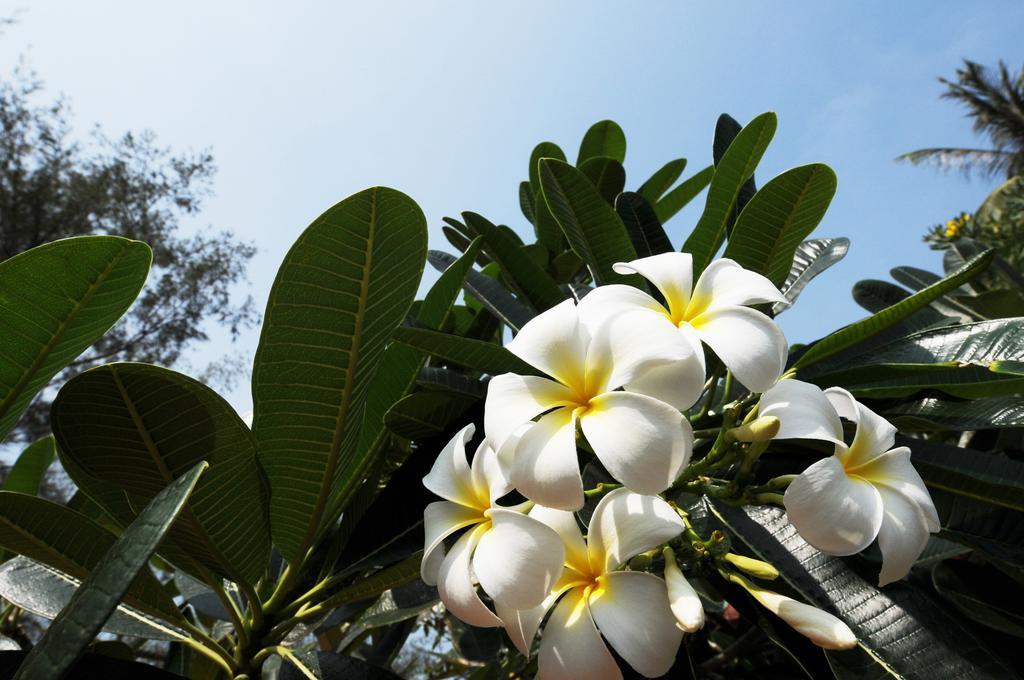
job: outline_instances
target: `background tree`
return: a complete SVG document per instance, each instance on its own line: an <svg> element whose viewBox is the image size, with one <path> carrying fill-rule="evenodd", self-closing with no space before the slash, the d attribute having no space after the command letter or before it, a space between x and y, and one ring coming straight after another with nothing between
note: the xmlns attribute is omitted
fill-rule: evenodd
<svg viewBox="0 0 1024 680"><path fill-rule="evenodd" d="M943 147L921 149L901 155L897 160L906 160L915 164L928 163L943 169L959 169L968 174L976 172L993 177L1002 174L1013 177L1024 173L1024 68L1013 77L1004 63L1000 62L996 73L979 64L965 59L963 68L957 70L957 82L939 78L947 88L942 97L961 102L968 110L968 116L974 119L974 132L988 137L993 147L986 149Z"/></svg>
<svg viewBox="0 0 1024 680"><path fill-rule="evenodd" d="M75 235L117 234L152 244L154 261L147 286L131 311L114 328L53 380L56 386L95 364L127 359L181 367L185 350L207 340L211 326L228 329L233 337L259 320L250 298L239 303L230 295L235 284L244 280L246 266L256 249L227 232L208 228L191 235L182 234L181 224L197 215L203 199L209 195L216 166L209 152L177 153L158 144L153 132L129 133L112 140L97 129L82 142L72 136L71 113L64 99L39 104L41 82L22 67L0 85L0 258L6 258L43 243ZM20 423L14 438L25 442L48 432L48 404L53 395L44 391ZM226 356L197 369L202 378L229 385L244 369L240 357Z"/></svg>

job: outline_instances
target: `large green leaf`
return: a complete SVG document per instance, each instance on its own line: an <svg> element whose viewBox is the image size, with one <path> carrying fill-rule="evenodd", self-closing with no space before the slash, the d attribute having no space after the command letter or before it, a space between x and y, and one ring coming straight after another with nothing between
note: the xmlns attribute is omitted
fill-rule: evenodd
<svg viewBox="0 0 1024 680"><path fill-rule="evenodd" d="M468 294L512 329L518 331L536 315L532 310L523 304L497 280L483 273L470 268L466 271L462 285ZM429 251L428 260L437 270L443 270L453 265L455 258L449 254L441 251Z"/></svg>
<svg viewBox="0 0 1024 680"><path fill-rule="evenodd" d="M698 276L712 260L725 239L727 227L731 216L736 208L741 189L752 174L776 131L778 117L772 112L766 112L756 117L736 135L714 170L704 211L693 231L683 244L683 250L693 255L694 277Z"/></svg>
<svg viewBox="0 0 1024 680"><path fill-rule="evenodd" d="M335 608L347 603L379 595L385 591L410 582L418 578L420 574L420 563L422 559L422 551L418 551L397 564L387 567L359 580L335 593L325 600L322 606L327 609Z"/></svg>
<svg viewBox="0 0 1024 680"><path fill-rule="evenodd" d="M368 392L391 334L402 322L412 304L426 257L426 221L418 206L408 196L387 188L371 188L341 201L316 219L291 248L279 270L270 295L253 370L254 428L260 458L271 484L271 525L275 545L290 563L302 559L320 529L330 519L324 516L332 489L363 477L373 457L360 447L360 426Z"/></svg>
<svg viewBox="0 0 1024 680"><path fill-rule="evenodd" d="M931 486L930 492L940 520L942 538L973 548L1006 565L1015 565L1021 576L1024 576L1024 524L1020 520L1020 512L978 501L968 496L949 492L937 486Z"/></svg>
<svg viewBox="0 0 1024 680"><path fill-rule="evenodd" d="M642 258L657 254L674 251L673 247L649 202L639 193L623 192L615 199L615 208L626 228L638 256Z"/></svg>
<svg viewBox="0 0 1024 680"><path fill-rule="evenodd" d="M526 253L519 244L505 232L480 215L470 212L464 212L463 217L467 225L484 239L483 247L493 260L497 262L517 293L530 302L536 310L543 311L561 302L563 297L558 285L544 269L536 264Z"/></svg>
<svg viewBox="0 0 1024 680"><path fill-rule="evenodd" d="M742 125L727 113L722 113L716 121L712 150L713 162L717 168L731 144L742 130ZM740 189L735 209L729 219L727 231L731 232L732 226L739 213L758 191L753 173L744 183Z"/></svg>
<svg viewBox="0 0 1024 680"><path fill-rule="evenodd" d="M1024 512L1024 464L1000 453L960 448L923 440L900 437L897 443L911 448L913 464L928 486L988 503Z"/></svg>
<svg viewBox="0 0 1024 680"><path fill-rule="evenodd" d="M442 434L477 402L478 398L455 393L441 393L425 391L407 395L392 406L385 416L385 423L390 430L407 439L421 439Z"/></svg>
<svg viewBox="0 0 1024 680"><path fill-rule="evenodd" d="M34 496L5 491L0 493L0 546L38 562L45 564L80 580L89 574L115 542L116 536L87 517L69 508ZM168 621L179 623L183 622L182 616L169 595L148 570L143 570L131 585L126 602L135 608Z"/></svg>
<svg viewBox="0 0 1024 680"><path fill-rule="evenodd" d="M482 243L482 238L477 238L472 242L463 255L458 258L446 257L441 269L441 275L424 297L418 313L418 321L428 328L441 329L464 284L467 274L471 271L476 254ZM429 251L428 258L438 251ZM432 264L437 264L432 260Z"/></svg>
<svg viewBox="0 0 1024 680"><path fill-rule="evenodd" d="M792 168L774 178L762 187L742 210L731 233L724 255L733 259L747 269L763 274L777 286L784 282L791 269L796 248L817 226L823 217L836 191L836 175L828 166L818 163Z"/></svg>
<svg viewBox="0 0 1024 680"><path fill-rule="evenodd" d="M65 239L34 248L0 263L0 441L10 431L35 395L56 374L104 334L130 306L144 285L152 257L149 247L145 243L112 236L89 236Z"/></svg>
<svg viewBox="0 0 1024 680"><path fill-rule="evenodd" d="M15 676L16 680L60 678L81 654L116 608L138 574L146 565L175 518L182 509L207 465L199 463L158 494L117 540L75 592L68 604L51 624L37 645L32 649Z"/></svg>
<svg viewBox="0 0 1024 680"><path fill-rule="evenodd" d="M55 442L52 436L47 436L38 440L25 449L19 456L9 472L2 486L2 490L36 495L44 478L46 473L56 456Z"/></svg>
<svg viewBox="0 0 1024 680"><path fill-rule="evenodd" d="M682 174L687 164L687 159L681 158L667 162L646 181L640 187L637 192L647 200L653 207L663 195L672 187Z"/></svg>
<svg viewBox="0 0 1024 680"><path fill-rule="evenodd" d="M529 164L529 182L532 194L536 197L541 190L538 161L543 158L553 158L565 162L567 159L565 154L559 146L551 142L545 142L538 143L531 153Z"/></svg>
<svg viewBox="0 0 1024 680"><path fill-rule="evenodd" d="M954 364L875 364L864 368L818 376L813 381L820 385L843 385L857 397L876 399L906 397L925 391L939 391L954 397L965 398L975 398L1024 394L1024 378L1002 375L978 366Z"/></svg>
<svg viewBox="0 0 1024 680"><path fill-rule="evenodd" d="M540 174L544 198L552 214L562 229L573 251L587 263L596 283L625 282L625 278L613 271L612 266L617 262L629 262L637 257L625 228L615 211L600 195L585 175L579 170L565 163L550 159L540 160Z"/></svg>
<svg viewBox="0 0 1024 680"><path fill-rule="evenodd" d="M620 162L613 159L601 156L588 159L579 166L580 171L587 176L604 200L610 205L614 205L615 199L624 189L626 180L625 170Z"/></svg>
<svg viewBox="0 0 1024 680"><path fill-rule="evenodd" d="M929 397L880 409L881 413L902 429L909 431L932 431L945 430L960 431L994 429L1024 426L1024 399L1018 395L967 400L959 400L951 398Z"/></svg>
<svg viewBox="0 0 1024 680"><path fill-rule="evenodd" d="M537 370L517 357L505 348L493 343L425 329L413 328L399 328L393 336L396 341L413 347L425 353L455 364L482 371L494 375L507 372L529 375L538 375Z"/></svg>
<svg viewBox="0 0 1024 680"><path fill-rule="evenodd" d="M576 162L577 167L581 167L586 160L597 157L607 157L615 160L620 163L624 162L626 150L626 141L624 133L619 125L610 120L602 120L591 126L583 137Z"/></svg>
<svg viewBox="0 0 1024 680"><path fill-rule="evenodd" d="M63 464L77 485L123 526L133 521L138 511L170 483L199 462L207 461L210 466L160 552L185 570L208 570L220 577L252 585L263 575L270 553L267 488L257 461L254 436L230 405L205 385L180 373L148 364L116 363L97 367L75 377L62 388L53 404L51 419Z"/></svg>
<svg viewBox="0 0 1024 680"><path fill-rule="evenodd" d="M784 509L767 506L736 508L714 504L715 514L755 556L776 565L784 581L812 604L834 613L844 620L856 634L861 648L893 678L930 680L937 677L1004 678L1015 677L1011 670L998 662L986 648L947 611L937 606L931 598L906 583L891 584L883 590L869 584L837 558L826 555L807 544L788 521Z"/></svg>
<svg viewBox="0 0 1024 680"><path fill-rule="evenodd" d="M777 315L792 305L809 282L821 273L844 258L849 248L849 241L846 237L808 240L799 245L795 252L792 267L780 289L791 305L776 302L771 311Z"/></svg>
<svg viewBox="0 0 1024 680"><path fill-rule="evenodd" d="M923 308L942 295L968 281L985 269L991 261L993 251L988 251L971 260L961 269L938 282L894 304L867 318L847 326L817 342L794 363L794 369L812 364L853 345L882 331Z"/></svg>
<svg viewBox="0 0 1024 680"><path fill-rule="evenodd" d="M659 221L664 224L681 210L702 192L710 183L714 174L714 166L709 165L684 181L663 196L655 203L654 208Z"/></svg>
<svg viewBox="0 0 1024 680"><path fill-rule="evenodd" d="M982 625L1024 639L1024 615L1020 612L1019 604L1024 596L1020 585L991 566L975 564L962 560L948 560L937 565L932 572L933 583L937 591L953 603L964 616Z"/></svg>

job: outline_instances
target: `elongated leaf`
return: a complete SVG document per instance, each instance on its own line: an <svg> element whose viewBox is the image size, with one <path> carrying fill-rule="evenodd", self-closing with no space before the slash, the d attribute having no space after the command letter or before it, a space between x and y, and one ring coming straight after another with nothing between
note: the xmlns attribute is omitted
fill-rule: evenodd
<svg viewBox="0 0 1024 680"><path fill-rule="evenodd" d="M943 278L938 275L928 271L919 268L908 266L900 266L890 270L891 276L898 282L914 291L918 291L936 283Z"/></svg>
<svg viewBox="0 0 1024 680"><path fill-rule="evenodd" d="M733 259L747 269L763 274L777 286L783 283L791 269L796 248L820 223L836 191L836 177L831 168L822 164L811 164L791 169L774 178L758 191L742 210L731 233L724 255Z"/></svg>
<svg viewBox="0 0 1024 680"><path fill-rule="evenodd" d="M663 166L641 185L637 192L647 200L653 207L660 199L682 175L687 163L687 159L681 158L670 161Z"/></svg>
<svg viewBox="0 0 1024 680"><path fill-rule="evenodd" d="M2 486L3 490L33 495L37 494L47 471L56 456L55 442L52 436L46 436L33 443L22 452L10 470Z"/></svg>
<svg viewBox="0 0 1024 680"><path fill-rule="evenodd" d="M838 352L880 332L928 305L930 302L974 277L986 268L991 260L992 251L988 251L967 263L964 267L953 274L870 317L854 323L830 335L818 342L799 358L794 365L795 369L806 366Z"/></svg>
<svg viewBox="0 0 1024 680"><path fill-rule="evenodd" d="M301 559L323 524L331 489L364 476L372 457L360 448L360 426L366 399L388 340L409 311L421 276L426 254L426 221L418 206L408 196L387 188L371 188L347 198L325 212L296 241L282 263L270 295L253 373L254 427L260 458L271 484L271 526L275 546L290 563Z"/></svg>
<svg viewBox="0 0 1024 680"><path fill-rule="evenodd" d="M898 444L911 447L913 464L928 486L983 502L1024 512L1024 463L995 452L985 452L944 445L900 436Z"/></svg>
<svg viewBox="0 0 1024 680"><path fill-rule="evenodd" d="M534 317L535 313L516 299L500 282L482 273L470 269L466 270L463 285L466 291L492 313L513 329L517 331ZM429 251L428 260L436 269L442 270L452 266L456 259L449 254L441 251Z"/></svg>
<svg viewBox="0 0 1024 680"><path fill-rule="evenodd" d="M605 201L610 205L614 205L615 199L624 189L626 180L625 170L620 162L606 157L593 157L582 163L579 168L588 178Z"/></svg>
<svg viewBox="0 0 1024 680"><path fill-rule="evenodd" d="M115 609L137 575L145 566L177 515L181 511L207 464L199 463L158 494L117 540L75 592L68 604L54 620L40 641L29 653L16 675L16 680L28 680L32 678L59 678L73 664Z"/></svg>
<svg viewBox="0 0 1024 680"><path fill-rule="evenodd" d="M933 582L937 591L955 605L964 616L983 625L1020 638L1024 638L1024 619L1017 605L1024 596L1021 586L991 566L972 564L962 560L948 560L937 565L932 573Z"/></svg>
<svg viewBox="0 0 1024 680"><path fill-rule="evenodd" d="M725 153L736 137L742 130L741 124L727 113L722 113L717 120L713 141L713 162L716 167L720 164ZM752 174L741 188L737 200L736 208L733 212L727 230L731 232L732 225L739 213L753 197L757 191L755 179Z"/></svg>
<svg viewBox="0 0 1024 680"><path fill-rule="evenodd" d="M493 261L497 262L517 293L530 302L536 310L543 311L561 302L564 297L559 289L558 285L544 269L536 264L524 251L521 245L515 241L505 232L491 223L485 218L475 213L467 212L462 214L467 224L483 238L484 242L483 246Z"/></svg>
<svg viewBox="0 0 1024 680"><path fill-rule="evenodd" d="M684 181L667 193L655 203L654 208L659 221L664 224L698 196L710 183L714 174L714 166L709 165Z"/></svg>
<svg viewBox="0 0 1024 680"><path fill-rule="evenodd" d="M425 367L421 371L417 380L418 384L426 390L448 392L453 392L475 397L483 397L486 393L486 383L461 373L448 369L433 367Z"/></svg>
<svg viewBox="0 0 1024 680"><path fill-rule="evenodd" d="M977 399L967 401L948 398L930 397L882 409L882 413L902 429L910 431L927 431L946 430L961 431L993 429L1024 426L1024 399L1018 395Z"/></svg>
<svg viewBox="0 0 1024 680"><path fill-rule="evenodd" d="M434 266L439 266L441 274L438 280L425 295L418 314L418 319L424 326L435 329L440 329L458 296L463 286L467 273L471 271L476 254L482 243L482 238L477 238L470 245L462 256L457 259L442 253L445 257L436 260L438 251L429 251L428 258Z"/></svg>
<svg viewBox="0 0 1024 680"><path fill-rule="evenodd" d="M615 199L615 209L626 228L638 256L642 258L657 254L675 251L649 202L639 193L623 192Z"/></svg>
<svg viewBox="0 0 1024 680"><path fill-rule="evenodd" d="M399 328L394 335L395 341L408 345L428 354L453 363L485 372L493 375L510 372L526 375L538 375L537 371L503 347L497 344L419 328Z"/></svg>
<svg viewBox="0 0 1024 680"><path fill-rule="evenodd" d="M382 569L331 595L323 604L325 609L331 609L346 603L381 594L385 591L410 582L418 578L420 573L420 562L422 558L422 551L418 551L398 564Z"/></svg>
<svg viewBox="0 0 1024 680"><path fill-rule="evenodd" d="M909 297L912 293L901 287L888 281L872 279L857 281L853 288L852 295L856 303L871 313L877 313Z"/></svg>
<svg viewBox="0 0 1024 680"><path fill-rule="evenodd" d="M320 675L313 675L312 678L321 678L325 680L398 680L399 676L389 671L355 657L331 652L316 651L317 664ZM304 662L306 660L298 660L292 656L281 668L277 680L304 680L310 677L306 672L312 672ZM306 671L301 670L296 666L296 662L302 663Z"/></svg>
<svg viewBox="0 0 1024 680"><path fill-rule="evenodd" d="M715 515L758 557L775 565L786 582L812 604L839 615L854 631L862 648L894 678L931 679L938 677L1006 678L1014 674L994 658L968 630L959 625L956 618L934 604L932 600L907 584L894 583L881 590L867 583L840 560L821 553L803 541L786 518L784 509L766 506L737 508L714 504Z"/></svg>
<svg viewBox="0 0 1024 680"><path fill-rule="evenodd" d="M127 310L144 285L152 257L149 247L145 243L112 236L88 236L61 240L34 248L0 263L0 425L0 441L10 431L35 395L51 378L104 334Z"/></svg>
<svg viewBox="0 0 1024 680"><path fill-rule="evenodd" d="M995 373L983 367L950 362L939 364L876 364L818 376L812 380L820 385L840 385L846 387L857 397L879 399L911 396L926 390L939 391L951 396L962 398L977 398L989 396L1000 396L1024 393L1024 378Z"/></svg>
<svg viewBox="0 0 1024 680"><path fill-rule="evenodd" d="M536 218L535 195L532 190L529 182L524 181L519 184L519 202L521 211L524 217L532 224L536 225Z"/></svg>
<svg viewBox="0 0 1024 680"><path fill-rule="evenodd" d="M529 164L529 182L533 196L537 196L541 190L539 170L538 162L543 158L551 158L565 162L567 161L566 155L559 146L551 142L541 142L535 147L531 153Z"/></svg>
<svg viewBox="0 0 1024 680"><path fill-rule="evenodd" d="M210 466L160 552L170 560L204 578L204 569L229 580L253 584L263 575L270 553L268 494L256 457L256 447L252 433L230 405L202 383L168 369L137 363L116 363L97 367L75 377L62 388L52 406L51 419L63 463L73 481L124 527L165 487L199 462L208 461Z"/></svg>
<svg viewBox="0 0 1024 680"><path fill-rule="evenodd" d="M617 262L627 262L636 258L636 254L624 226L612 207L605 202L586 176L568 164L550 159L540 160L540 172L544 198L552 214L562 229L573 251L587 263L596 283L625 282L625 278L614 272L612 266Z"/></svg>
<svg viewBox="0 0 1024 680"><path fill-rule="evenodd" d="M805 241L797 247L789 274L780 289L791 305L776 303L771 309L776 316L792 305L809 282L821 273L841 260L849 250L849 240L845 238L825 238Z"/></svg>
<svg viewBox="0 0 1024 680"><path fill-rule="evenodd" d="M459 419L471 406L477 402L479 398L458 394L442 394L434 392L417 392L408 395L396 403L386 414L385 421L388 429L402 437L413 440L425 438L443 433L451 424Z"/></svg>
<svg viewBox="0 0 1024 680"><path fill-rule="evenodd" d="M612 120L603 120L592 125L584 135L579 151L576 166L580 167L589 159L602 156L614 159L620 163L624 162L626 150L626 139L621 127Z"/></svg>
<svg viewBox="0 0 1024 680"><path fill-rule="evenodd" d="M744 183L750 178L774 134L777 126L777 118L774 113L768 112L758 116L739 132L715 168L709 189L704 212L694 229L683 245L683 250L694 255L694 277L698 276L717 253L725 238L730 217L737 208L737 201Z"/></svg>
<svg viewBox="0 0 1024 680"><path fill-rule="evenodd" d="M81 581L92 571L115 542L116 536L87 517L69 508L34 496L6 491L0 493L0 546L38 562L45 564ZM126 602L138 609L170 622L183 623L180 612L163 587L148 570L143 570L131 585Z"/></svg>
<svg viewBox="0 0 1024 680"><path fill-rule="evenodd" d="M942 538L958 543L979 551L1005 565L1017 570L1020 576L1024 576L1024 524L1020 520L1020 512L977 501L967 496L948 492L934 485L929 490L940 520Z"/></svg>

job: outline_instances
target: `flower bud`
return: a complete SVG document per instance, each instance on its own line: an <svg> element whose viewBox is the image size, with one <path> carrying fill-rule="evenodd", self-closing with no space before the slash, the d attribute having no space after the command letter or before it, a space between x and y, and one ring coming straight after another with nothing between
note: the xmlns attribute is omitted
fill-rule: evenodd
<svg viewBox="0 0 1024 680"><path fill-rule="evenodd" d="M730 441L751 442L769 442L779 433L781 422L776 416L762 416L750 422L728 430L726 436Z"/></svg>
<svg viewBox="0 0 1024 680"><path fill-rule="evenodd" d="M663 552L665 559L664 575L667 587L670 607L677 621L677 625L682 631L692 633L703 627L705 620L704 611L698 595L683 575L676 561L672 548L666 547Z"/></svg>
<svg viewBox="0 0 1024 680"><path fill-rule="evenodd" d="M728 562L740 570L754 577L765 580L775 580L779 575L778 570L772 565L763 561L731 553L726 553L723 557Z"/></svg>
<svg viewBox="0 0 1024 680"><path fill-rule="evenodd" d="M838 618L820 609L800 602L775 592L755 587L747 587L748 591L766 608L783 620L795 630L808 638L815 644L825 649L844 650L856 646L857 638L849 627Z"/></svg>

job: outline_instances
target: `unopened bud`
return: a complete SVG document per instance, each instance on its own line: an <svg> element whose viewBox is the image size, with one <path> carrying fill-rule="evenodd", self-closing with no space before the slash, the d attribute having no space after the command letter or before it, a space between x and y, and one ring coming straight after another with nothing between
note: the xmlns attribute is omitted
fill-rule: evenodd
<svg viewBox="0 0 1024 680"><path fill-rule="evenodd" d="M725 560L740 570L754 577L765 580L775 580L779 575L778 570L772 565L766 562L759 560L732 553L728 553L723 556Z"/></svg>
<svg viewBox="0 0 1024 680"><path fill-rule="evenodd" d="M705 620L705 615L699 596L683 575L677 563L673 551L667 546L664 550L665 564L664 574L667 587L670 608L676 619L678 627L685 632L694 632L703 627Z"/></svg>
<svg viewBox="0 0 1024 680"><path fill-rule="evenodd" d="M772 440L778 433L782 422L776 416L761 416L750 422L728 430L726 434L727 439L731 441L750 442L767 442Z"/></svg>

